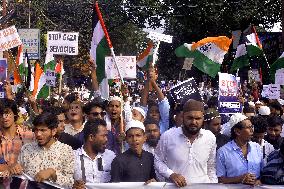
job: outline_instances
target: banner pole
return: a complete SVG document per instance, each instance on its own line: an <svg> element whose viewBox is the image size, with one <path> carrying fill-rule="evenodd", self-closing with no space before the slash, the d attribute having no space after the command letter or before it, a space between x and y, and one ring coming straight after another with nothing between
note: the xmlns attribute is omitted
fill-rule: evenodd
<svg viewBox="0 0 284 189"><path fill-rule="evenodd" d="M117 69L120 79L122 84L124 84L124 81L119 68L117 63L116 58L113 47L110 48L113 59L114 59L115 65Z"/></svg>

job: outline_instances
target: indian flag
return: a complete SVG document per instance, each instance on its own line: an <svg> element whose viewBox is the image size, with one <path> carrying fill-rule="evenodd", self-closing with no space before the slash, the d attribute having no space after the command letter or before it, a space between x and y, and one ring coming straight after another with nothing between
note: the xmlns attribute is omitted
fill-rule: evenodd
<svg viewBox="0 0 284 189"><path fill-rule="evenodd" d="M272 64L270 68L270 72L272 80L276 79L275 78L275 74L278 69L284 68L284 51L281 56Z"/></svg>
<svg viewBox="0 0 284 189"><path fill-rule="evenodd" d="M250 65L249 58L247 51L246 45L244 44L239 44L237 48L236 55L235 53L235 58L231 67L230 72L233 72L243 67L248 66Z"/></svg>
<svg viewBox="0 0 284 189"><path fill-rule="evenodd" d="M261 43L258 37L256 30L254 26L250 26L243 32L246 37L247 41L246 43L248 55L250 57L262 55L263 57L263 52Z"/></svg>
<svg viewBox="0 0 284 189"><path fill-rule="evenodd" d="M214 78L220 71L220 68L224 58L224 55L227 53L232 40L225 36L221 36L217 37L208 37L201 40L196 43L190 44L185 44L179 47L175 50L176 56L181 57L194 58L193 63L193 65L203 72Z"/></svg>
<svg viewBox="0 0 284 189"><path fill-rule="evenodd" d="M152 41L150 41L149 43L148 41L148 45L146 49L138 56L137 61L137 66L145 70L149 67L150 63L154 62L153 61L153 56L154 46Z"/></svg>
<svg viewBox="0 0 284 189"><path fill-rule="evenodd" d="M43 70L38 63L37 63L35 67L35 71L34 88L32 95L37 99L42 99L40 98L46 99L49 95L49 89L47 85L46 84L46 78Z"/></svg>
<svg viewBox="0 0 284 189"><path fill-rule="evenodd" d="M24 60L23 49L23 45L19 45L21 46L18 46L18 52L16 60L16 69L14 71L14 85L18 85L22 83L21 72L24 69L22 69L24 66Z"/></svg>

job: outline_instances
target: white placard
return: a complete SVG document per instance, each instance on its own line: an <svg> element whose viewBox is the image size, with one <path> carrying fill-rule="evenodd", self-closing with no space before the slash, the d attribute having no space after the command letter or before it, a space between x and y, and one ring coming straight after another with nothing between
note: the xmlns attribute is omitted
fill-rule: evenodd
<svg viewBox="0 0 284 189"><path fill-rule="evenodd" d="M22 44L22 43L16 28L14 27L16 26L11 26L11 27L1 30L0 31L0 51L4 51L18 46Z"/></svg>
<svg viewBox="0 0 284 189"><path fill-rule="evenodd" d="M284 85L284 73L278 73L276 74L275 75L275 84Z"/></svg>
<svg viewBox="0 0 284 189"><path fill-rule="evenodd" d="M64 55L77 55L78 53L78 43L79 33L72 33L54 32L48 32L47 35L47 53L53 54Z"/></svg>
<svg viewBox="0 0 284 189"><path fill-rule="evenodd" d="M284 68L282 68L277 70L276 69L276 74L284 74Z"/></svg>
<svg viewBox="0 0 284 189"><path fill-rule="evenodd" d="M56 75L54 70L47 69L45 74L46 76L46 84L47 86L51 86L55 87L56 81Z"/></svg>
<svg viewBox="0 0 284 189"><path fill-rule="evenodd" d="M261 80L260 79L260 75L258 70L256 69L251 69L253 70L249 70L249 75L248 75L250 82L255 81L260 82Z"/></svg>
<svg viewBox="0 0 284 189"><path fill-rule="evenodd" d="M280 85L278 84L270 84L270 90L268 98L271 99L280 99Z"/></svg>
<svg viewBox="0 0 284 189"><path fill-rule="evenodd" d="M116 58L117 66L119 67L120 73L122 78L135 79L136 77L136 57L134 56L117 56ZM105 60L105 67L107 79L119 79L120 77L114 61L112 57L106 57Z"/></svg>
<svg viewBox="0 0 284 189"><path fill-rule="evenodd" d="M270 87L270 85L263 85L263 87L262 91L261 96L267 98L269 97Z"/></svg>
<svg viewBox="0 0 284 189"><path fill-rule="evenodd" d="M18 32L22 41L23 45L23 52L25 52L27 51L29 59L39 59L40 57L40 30L38 29L18 29Z"/></svg>
<svg viewBox="0 0 284 189"><path fill-rule="evenodd" d="M154 41L160 41L168 43L172 43L172 40L173 36L163 34L155 32L150 31L148 36L147 37Z"/></svg>

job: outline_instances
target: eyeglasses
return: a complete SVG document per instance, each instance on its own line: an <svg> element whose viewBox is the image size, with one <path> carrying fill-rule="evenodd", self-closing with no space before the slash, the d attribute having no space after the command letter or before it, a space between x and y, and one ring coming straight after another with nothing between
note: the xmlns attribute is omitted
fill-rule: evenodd
<svg viewBox="0 0 284 189"><path fill-rule="evenodd" d="M92 112L88 115L91 115L95 117L99 116L99 115L103 117L107 114L104 112Z"/></svg>
<svg viewBox="0 0 284 189"><path fill-rule="evenodd" d="M249 126L243 127L241 128L246 129L254 130L254 125Z"/></svg>

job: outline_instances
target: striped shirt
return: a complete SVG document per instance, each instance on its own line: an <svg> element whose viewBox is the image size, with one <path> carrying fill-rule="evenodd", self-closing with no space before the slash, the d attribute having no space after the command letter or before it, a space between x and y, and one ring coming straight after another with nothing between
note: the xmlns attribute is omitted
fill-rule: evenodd
<svg viewBox="0 0 284 189"><path fill-rule="evenodd" d="M17 125L17 128L15 137L12 139L10 139L3 135L2 131L0 131L0 137L1 135L0 142L0 157L4 158L5 162L7 162L7 164L13 164L17 162L18 156L20 152L23 145L30 142L34 141L35 137L33 132L29 130L25 127Z"/></svg>

